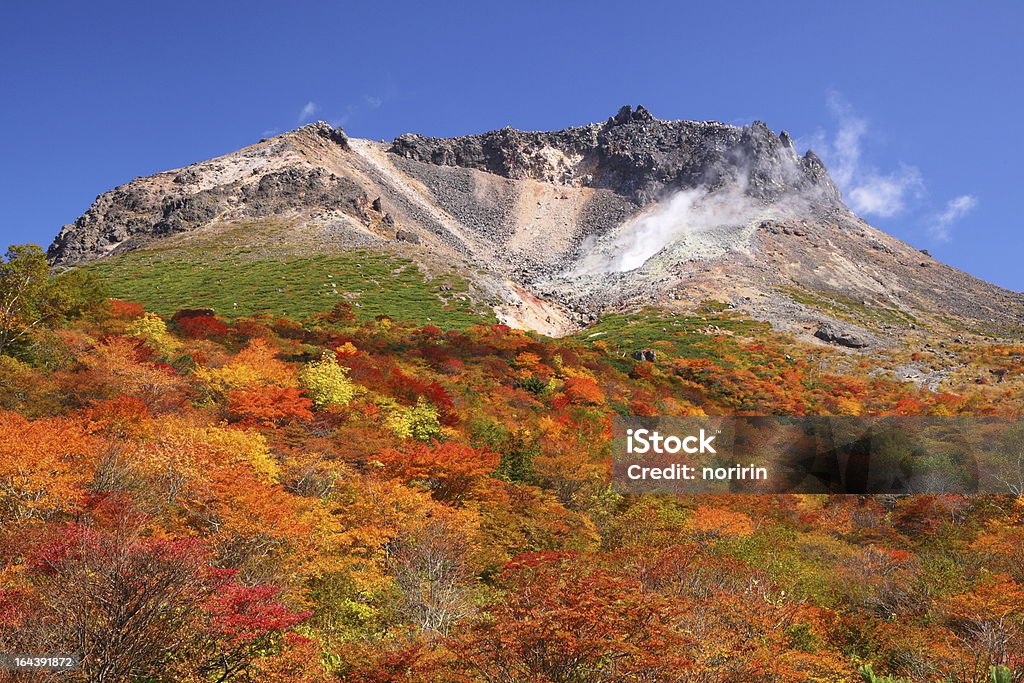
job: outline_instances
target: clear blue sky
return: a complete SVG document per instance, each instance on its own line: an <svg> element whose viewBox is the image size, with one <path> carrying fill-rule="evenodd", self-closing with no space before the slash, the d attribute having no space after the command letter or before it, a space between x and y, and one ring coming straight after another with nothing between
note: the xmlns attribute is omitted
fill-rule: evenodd
<svg viewBox="0 0 1024 683"><path fill-rule="evenodd" d="M1024 41L1024 10L1018 2L750 2L650 3L484 2L444 2L5 2L0 10L0 151L0 236L7 242L48 243L63 223L73 221L99 193L132 178L222 154L314 117L341 124L354 136L389 139L404 132L453 135L499 128L554 129L606 118L623 103L642 103L660 118L714 119L738 124L760 119L823 152L873 224L969 272L1010 288L1024 291L1021 183Z"/></svg>

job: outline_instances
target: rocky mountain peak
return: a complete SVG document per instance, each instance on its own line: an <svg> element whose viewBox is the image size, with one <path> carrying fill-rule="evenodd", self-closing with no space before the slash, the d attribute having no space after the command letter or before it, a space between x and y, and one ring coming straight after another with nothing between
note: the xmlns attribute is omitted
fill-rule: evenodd
<svg viewBox="0 0 1024 683"><path fill-rule="evenodd" d="M772 202L788 194L801 194L825 209L839 205L840 195L820 160L811 153L799 157L788 134L777 135L761 121L741 127L714 122L668 121L655 118L645 107L626 105L603 123L546 132L530 132L507 128L487 133L449 138L433 138L408 133L395 139L388 151L405 158L432 164L478 169L513 179L531 179L567 185L607 189L645 204L679 190L701 187L711 190L738 183L747 195Z"/></svg>
<svg viewBox="0 0 1024 683"><path fill-rule="evenodd" d="M339 145L344 149L348 149L348 137L344 130L340 127L335 127L325 121L320 120L305 125L292 132L293 135L303 135L323 138Z"/></svg>
<svg viewBox="0 0 1024 683"><path fill-rule="evenodd" d="M608 125L619 125L635 121L643 122L655 120L654 116L642 105L638 105L637 109L634 111L631 105L623 105L616 115L608 119Z"/></svg>

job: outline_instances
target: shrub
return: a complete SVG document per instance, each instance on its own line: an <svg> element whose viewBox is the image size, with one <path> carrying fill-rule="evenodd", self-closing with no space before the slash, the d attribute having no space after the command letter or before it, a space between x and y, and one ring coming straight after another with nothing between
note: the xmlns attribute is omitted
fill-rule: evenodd
<svg viewBox="0 0 1024 683"><path fill-rule="evenodd" d="M145 309L141 304L134 302L117 299L111 299L109 302L109 314L114 318L120 320L132 320L140 317L145 314Z"/></svg>
<svg viewBox="0 0 1024 683"><path fill-rule="evenodd" d="M179 310L172 318L172 321L183 336L196 339L209 339L226 336L230 331L229 326L209 309L187 310Z"/></svg>
<svg viewBox="0 0 1024 683"><path fill-rule="evenodd" d="M441 431L441 426L437 410L424 397L419 397L415 406L409 408L403 407L396 408L388 417L387 424L401 439L412 438L422 441L428 441L440 435Z"/></svg>
<svg viewBox="0 0 1024 683"><path fill-rule="evenodd" d="M147 313L133 322L125 329L128 335L140 338L159 355L168 355L178 348L178 342L171 337L162 318L152 313Z"/></svg>
<svg viewBox="0 0 1024 683"><path fill-rule="evenodd" d="M357 392L357 388L347 376L348 369L340 366L334 354L325 352L320 359L309 363L300 371L299 380L317 408L323 408L331 406L343 407L350 402Z"/></svg>

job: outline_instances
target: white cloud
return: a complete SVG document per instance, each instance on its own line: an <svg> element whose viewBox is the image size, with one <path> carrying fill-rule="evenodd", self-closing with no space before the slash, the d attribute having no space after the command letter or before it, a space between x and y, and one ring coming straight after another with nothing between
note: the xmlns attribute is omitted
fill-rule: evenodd
<svg viewBox="0 0 1024 683"><path fill-rule="evenodd" d="M334 126L345 126L349 124L351 120L358 118L361 115L379 108L384 105L385 101L384 97L372 95L363 95L358 102L348 104L345 109L342 115L334 121Z"/></svg>
<svg viewBox="0 0 1024 683"><path fill-rule="evenodd" d="M920 197L923 192L924 184L919 171L915 166L901 165L899 170L889 174L880 174L873 172L854 176L855 180L845 194L852 208L859 213L887 218L901 213L905 210L908 197Z"/></svg>
<svg viewBox="0 0 1024 683"><path fill-rule="evenodd" d="M318 105L312 101L308 101L302 108L298 116L297 120L300 124L309 120L316 114L319 109Z"/></svg>
<svg viewBox="0 0 1024 683"><path fill-rule="evenodd" d="M862 155L863 140L869 129L867 120L856 115L851 107L838 92L830 92L828 100L829 108L838 123L838 128L831 140L824 132L818 132L806 142L824 159L850 207L858 214L871 215L886 218L902 213L910 200L922 197L924 193L924 184L920 171L914 166L902 164L896 170L886 173L865 162Z"/></svg>
<svg viewBox="0 0 1024 683"><path fill-rule="evenodd" d="M948 201L944 210L935 216L929 227L930 232L935 239L941 242L948 242L951 238L951 228L953 224L961 219L973 210L977 205L977 198L972 195L961 195Z"/></svg>

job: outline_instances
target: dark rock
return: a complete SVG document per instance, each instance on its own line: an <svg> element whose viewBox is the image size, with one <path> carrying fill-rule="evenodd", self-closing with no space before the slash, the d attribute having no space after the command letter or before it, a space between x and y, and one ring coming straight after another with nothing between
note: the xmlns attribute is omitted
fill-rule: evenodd
<svg viewBox="0 0 1024 683"><path fill-rule="evenodd" d="M488 133L451 138L431 138L409 133L394 139L388 151L403 158L438 165L472 168L514 179L526 178L569 185L581 185L609 190L644 204L674 190L704 186L713 189L741 181L749 195L769 202L791 192L812 193L820 197L825 207L839 204L839 193L820 160L811 151L801 157L761 121L745 128L712 122L656 120L646 109L626 106L604 123L551 132L526 132L508 128ZM568 161L564 167L552 168L549 150L559 150Z"/></svg>
<svg viewBox="0 0 1024 683"><path fill-rule="evenodd" d="M840 330L831 323L824 322L819 324L818 330L814 333L815 337L824 341L849 348L864 348L869 345L867 341L858 335L842 330Z"/></svg>
<svg viewBox="0 0 1024 683"><path fill-rule="evenodd" d="M247 216L266 216L294 206L302 205L341 209L353 206L353 200L361 194L358 186L352 179L339 177L322 169L289 168L281 171L265 174L256 184L245 187L242 194Z"/></svg>
<svg viewBox="0 0 1024 683"><path fill-rule="evenodd" d="M420 244L420 239L417 234L406 230L400 229L396 233L396 239L399 241L415 244Z"/></svg>
<svg viewBox="0 0 1024 683"><path fill-rule="evenodd" d="M633 359L644 362L654 362L656 359L656 351L646 349L634 351L631 355Z"/></svg>
<svg viewBox="0 0 1024 683"><path fill-rule="evenodd" d="M342 128L338 127L336 128L327 123L322 121L318 121L307 125L298 130L304 130L331 141L345 149L349 149L348 137Z"/></svg>

